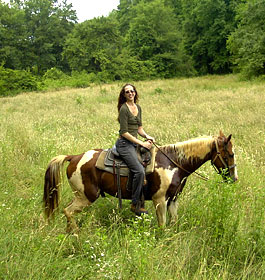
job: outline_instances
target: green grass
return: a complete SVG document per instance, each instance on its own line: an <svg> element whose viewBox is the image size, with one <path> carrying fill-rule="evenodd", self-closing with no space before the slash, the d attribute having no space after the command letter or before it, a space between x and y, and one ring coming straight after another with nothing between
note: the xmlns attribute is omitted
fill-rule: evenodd
<svg viewBox="0 0 265 280"><path fill-rule="evenodd" d="M1 188L0 205L0 279L208 279L265 279L265 220L264 216L265 186L264 142L265 88L263 82L243 82L233 75L223 76L211 76L187 79L160 80L135 83L140 95L145 130L161 144L173 143L204 135L218 135L220 128L227 135L232 132L238 168L239 181L234 184L225 184L208 163L199 170L211 178L207 183L195 177L190 177L179 200L179 214L177 224L168 224L165 229L158 228L152 203L148 202L147 207L151 214L144 218L136 218L129 210L129 201L124 201L122 211L118 211L118 200L109 196L99 199L89 208L78 214L77 218L81 231L78 236L65 234L66 220L62 212L73 196L66 179L62 191L60 209L54 221L48 225L43 217L42 204L44 173L51 158L60 154L77 154L93 148L110 148L118 137L117 100L122 83L116 83L86 88L43 93L29 93L10 98L1 98L0 129L0 184Z"/></svg>

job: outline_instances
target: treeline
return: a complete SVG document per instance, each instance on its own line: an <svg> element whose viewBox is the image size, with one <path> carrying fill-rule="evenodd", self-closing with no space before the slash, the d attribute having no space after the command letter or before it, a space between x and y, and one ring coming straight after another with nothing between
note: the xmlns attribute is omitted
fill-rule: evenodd
<svg viewBox="0 0 265 280"><path fill-rule="evenodd" d="M0 94L5 95L22 90L41 90L50 87L71 86L78 87L87 86L92 82L103 82L119 80L134 80L212 74L224 74L236 71L248 78L265 75L265 0L121 0L117 10L113 10L107 17L99 17L78 24L76 12L67 0L60 1L54 0L11 0L10 6L0 0Z"/></svg>

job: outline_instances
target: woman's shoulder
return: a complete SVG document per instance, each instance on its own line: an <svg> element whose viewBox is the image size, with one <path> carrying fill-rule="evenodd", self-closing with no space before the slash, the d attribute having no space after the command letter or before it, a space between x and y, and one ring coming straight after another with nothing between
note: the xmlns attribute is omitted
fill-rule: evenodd
<svg viewBox="0 0 265 280"><path fill-rule="evenodd" d="M123 103L120 108L120 112L122 109L123 111L126 110L127 112L128 106L125 104L127 103Z"/></svg>
<svg viewBox="0 0 265 280"><path fill-rule="evenodd" d="M142 110L140 105L138 104L136 104L137 107L140 112Z"/></svg>
<svg viewBox="0 0 265 280"><path fill-rule="evenodd" d="M127 105L126 104L125 102L123 105L122 103L122 106L120 108L119 113L127 113L128 111L129 110Z"/></svg>

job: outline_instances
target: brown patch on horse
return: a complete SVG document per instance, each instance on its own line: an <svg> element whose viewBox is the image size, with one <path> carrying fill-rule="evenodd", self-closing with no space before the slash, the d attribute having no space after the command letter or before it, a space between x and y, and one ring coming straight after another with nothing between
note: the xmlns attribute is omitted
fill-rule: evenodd
<svg viewBox="0 0 265 280"><path fill-rule="evenodd" d="M151 200L154 193L155 194L159 189L161 184L161 180L159 175L158 172L157 173L156 170L154 172L146 176L147 182L147 186L148 187L144 188L144 192L145 200Z"/></svg>
<svg viewBox="0 0 265 280"><path fill-rule="evenodd" d="M83 154L79 155L72 159L67 169L67 173L69 181L72 187L73 192L81 196L85 195L90 202L94 202L98 198L99 194L98 183L96 171L94 166L97 159L99 155L102 150L90 150Z"/></svg>
<svg viewBox="0 0 265 280"><path fill-rule="evenodd" d="M84 153L83 154L77 155L68 160L69 162L70 160L70 163L67 169L67 177L68 179L71 178L72 174L76 171L77 165L81 158L83 157Z"/></svg>

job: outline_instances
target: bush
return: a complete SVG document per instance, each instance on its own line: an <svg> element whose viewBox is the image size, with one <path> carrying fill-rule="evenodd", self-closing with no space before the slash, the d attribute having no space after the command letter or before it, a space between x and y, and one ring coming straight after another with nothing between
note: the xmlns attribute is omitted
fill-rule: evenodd
<svg viewBox="0 0 265 280"><path fill-rule="evenodd" d="M70 74L72 75L68 75L62 72L62 71L55 68L51 68L43 75L42 80L42 81L38 83L38 90L56 90L64 88L82 88L89 87L91 83L97 82L99 80L98 79L97 75L93 73L89 73L89 74L85 71L79 72L75 71Z"/></svg>
<svg viewBox="0 0 265 280"><path fill-rule="evenodd" d="M56 68L53 67L53 68L47 70L45 74L43 76L44 79L48 79L57 80L65 78L66 74L65 74L60 70Z"/></svg>
<svg viewBox="0 0 265 280"><path fill-rule="evenodd" d="M151 79L157 76L157 74L154 63L153 62L149 60L143 61L140 60L136 57L129 57L125 55L122 60L120 58L121 63L120 68L117 72L117 73L123 81L124 80L128 80L128 79L137 81L138 80L144 80Z"/></svg>
<svg viewBox="0 0 265 280"><path fill-rule="evenodd" d="M0 96L5 96L18 94L19 92L28 91L32 91L37 89L37 78L29 72L24 70L17 70L7 69L2 66L0 66Z"/></svg>
<svg viewBox="0 0 265 280"><path fill-rule="evenodd" d="M69 81L70 82L69 86L76 88L82 88L89 87L89 86L93 80L95 75L94 74L94 73L89 74L85 71L81 71L83 72L72 72L71 77Z"/></svg>

